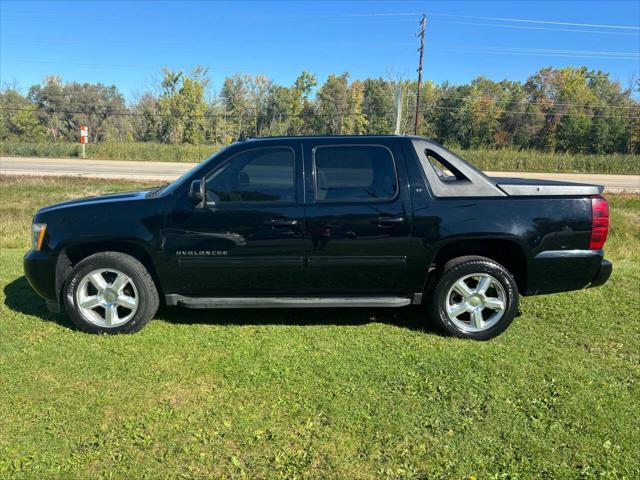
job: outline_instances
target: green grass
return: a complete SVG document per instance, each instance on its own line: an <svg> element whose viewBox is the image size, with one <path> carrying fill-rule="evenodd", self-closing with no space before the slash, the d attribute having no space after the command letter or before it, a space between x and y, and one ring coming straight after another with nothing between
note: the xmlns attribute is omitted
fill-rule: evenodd
<svg viewBox="0 0 640 480"><path fill-rule="evenodd" d="M222 147L218 145L179 145L156 143L98 143L86 145L86 157L92 159L134 160L143 161L200 162ZM2 155L13 156L63 158L81 158L81 145L74 143L2 143L0 150Z"/></svg>
<svg viewBox="0 0 640 480"><path fill-rule="evenodd" d="M141 184L70 179L0 178L1 246L0 257L0 478L209 478L518 479L541 478L611 479L639 477L640 429L637 418L640 395L640 345L638 301L640 278L640 198L610 196L613 226L606 254L616 265L610 282L601 288L522 300L522 315L498 338L485 344L439 336L425 322L419 310L302 310L192 311L177 308L161 310L154 321L137 335L95 336L74 331L65 316L49 313L22 276L21 258L28 245L28 225L36 206L79 195L137 187Z"/></svg>
<svg viewBox="0 0 640 480"><path fill-rule="evenodd" d="M632 174L640 174L640 159L639 155L621 154L586 154L548 153L531 150L502 149L498 150L485 149L467 150L455 149L457 152L483 170L492 171L564 172L573 173ZM218 145L175 145L152 143L99 143L87 145L86 150L87 157L93 159L133 160L147 161L200 162L222 147ZM79 158L81 145L70 143L5 143L0 146L2 155L15 156L27 156L61 158Z"/></svg>
<svg viewBox="0 0 640 480"><path fill-rule="evenodd" d="M491 171L569 173L633 174L640 174L640 156L628 154L582 154L560 153L549 153L531 150L524 150L520 151L509 149L494 150L488 149L476 149L474 150L456 150L456 152L482 170Z"/></svg>

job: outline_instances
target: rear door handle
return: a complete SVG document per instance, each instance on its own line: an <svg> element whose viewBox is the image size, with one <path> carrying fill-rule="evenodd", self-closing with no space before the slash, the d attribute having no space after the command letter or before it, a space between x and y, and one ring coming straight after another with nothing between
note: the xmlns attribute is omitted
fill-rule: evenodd
<svg viewBox="0 0 640 480"><path fill-rule="evenodd" d="M391 225L404 223L405 220L404 217L387 217L381 216L377 218L378 219L372 221L372 223L376 223L380 226L391 226Z"/></svg>
<svg viewBox="0 0 640 480"><path fill-rule="evenodd" d="M266 223L271 226L273 228L279 228L292 227L297 225L298 224L298 220L294 219L272 219Z"/></svg>

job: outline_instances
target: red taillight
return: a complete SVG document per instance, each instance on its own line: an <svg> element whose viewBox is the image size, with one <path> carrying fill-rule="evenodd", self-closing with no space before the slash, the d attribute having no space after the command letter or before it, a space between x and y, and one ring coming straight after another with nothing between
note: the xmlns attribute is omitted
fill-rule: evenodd
<svg viewBox="0 0 640 480"><path fill-rule="evenodd" d="M603 248L607 237L609 225L609 212L607 200L602 196L599 195L592 198L592 229L589 247L589 249L596 250Z"/></svg>

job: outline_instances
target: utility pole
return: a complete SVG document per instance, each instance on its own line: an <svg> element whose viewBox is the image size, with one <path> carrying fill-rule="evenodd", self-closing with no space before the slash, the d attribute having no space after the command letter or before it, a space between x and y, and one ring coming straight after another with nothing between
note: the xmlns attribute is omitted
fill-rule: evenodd
<svg viewBox="0 0 640 480"><path fill-rule="evenodd" d="M417 135L418 133L419 120L420 108L420 98L422 78L423 63L424 41L426 26L426 16L424 13L420 22L420 31L415 35L420 36L421 40L420 48L418 49L419 53L418 79L417 89L416 104L415 120L414 129L414 134Z"/></svg>

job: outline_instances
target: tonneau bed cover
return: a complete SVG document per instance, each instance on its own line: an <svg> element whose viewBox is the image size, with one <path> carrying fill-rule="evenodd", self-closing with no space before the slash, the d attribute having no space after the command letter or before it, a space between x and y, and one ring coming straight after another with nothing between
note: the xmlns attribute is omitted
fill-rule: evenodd
<svg viewBox="0 0 640 480"><path fill-rule="evenodd" d="M581 196L598 195L604 191L604 187L600 185L586 184L561 181L534 179L511 178L505 177L490 177L498 187L510 196L573 196L571 195Z"/></svg>

